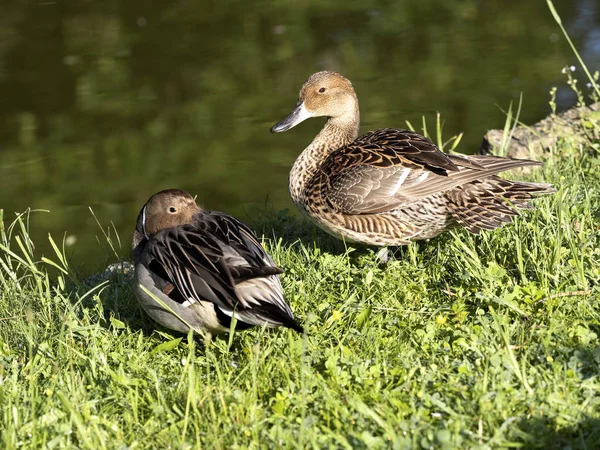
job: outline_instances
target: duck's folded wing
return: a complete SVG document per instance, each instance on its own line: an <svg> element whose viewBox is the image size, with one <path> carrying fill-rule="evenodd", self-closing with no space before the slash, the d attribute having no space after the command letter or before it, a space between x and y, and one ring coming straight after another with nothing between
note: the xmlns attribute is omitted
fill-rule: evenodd
<svg viewBox="0 0 600 450"><path fill-rule="evenodd" d="M215 237L222 248L225 262L228 269L234 278L237 297L242 305L249 309L245 311L239 311L238 316L249 323L261 324L265 321L272 323L281 324L301 331L302 327L293 319L294 315L289 306L285 301L279 277L275 276L284 272L276 264L258 241L251 229L233 217L219 212L205 212L198 216L198 220L210 235Z"/></svg>
<svg viewBox="0 0 600 450"><path fill-rule="evenodd" d="M178 301L193 301L208 300L223 309L229 310L235 307L235 297L234 280L224 263L222 252L216 242L208 237L192 232L187 226L173 228L156 233L148 244L146 252L150 261L149 268L164 277L174 286Z"/></svg>
<svg viewBox="0 0 600 450"><path fill-rule="evenodd" d="M448 155L444 153L429 139L415 132L409 130L385 128L373 131L361 136L345 148L344 153L357 156L368 164L380 167L385 167L401 165L408 167L423 167L433 172L445 175L449 172L460 170Z"/></svg>
<svg viewBox="0 0 600 450"><path fill-rule="evenodd" d="M299 330L303 328L293 319L293 313L285 301L278 275L284 272L273 261L258 242L250 229L233 217L220 213L203 212L195 216L192 224L165 230L155 234L148 244L146 253L151 260L150 267L156 266L155 272L159 272L175 287L169 296L181 302L209 301L215 304L216 308L229 317L235 316L244 323L255 325L283 325Z"/></svg>
<svg viewBox="0 0 600 450"><path fill-rule="evenodd" d="M252 230L243 223L235 218L224 213L208 211L198 215L195 224L207 234L213 236L220 245L229 267L235 272L234 277L241 280L253 277L257 270L260 275L260 269L265 268L270 271L276 268L275 263L256 238ZM278 267L279 273L284 273Z"/></svg>
<svg viewBox="0 0 600 450"><path fill-rule="evenodd" d="M237 308L243 308L250 305L240 305L236 290L236 285L250 278L279 274L283 271L276 266L258 265L245 259L243 255L227 248L214 237L202 230L202 224L194 224L164 230L156 234L147 246L147 253L154 262L159 264L169 280L180 293L180 298L187 300L205 300L212 302L224 311L232 311ZM252 255L249 250L246 255Z"/></svg>
<svg viewBox="0 0 600 450"><path fill-rule="evenodd" d="M465 157L458 155L449 155L442 152L429 140L415 133L398 130L386 130L378 130L364 136L348 146L333 152L323 166L320 175L320 189L329 204L335 211L345 214L370 214L383 212L417 201L435 193L441 193L460 185L476 180L516 167L539 164L533 161L493 157ZM395 140L390 138L396 131L399 137ZM376 139L376 133L382 132L381 137ZM389 136L386 140L382 136Z"/></svg>

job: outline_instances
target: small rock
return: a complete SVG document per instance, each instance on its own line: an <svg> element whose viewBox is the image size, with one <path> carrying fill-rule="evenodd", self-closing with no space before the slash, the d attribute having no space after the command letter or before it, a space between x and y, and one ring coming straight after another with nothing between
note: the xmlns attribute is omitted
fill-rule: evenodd
<svg viewBox="0 0 600 450"><path fill-rule="evenodd" d="M507 145L506 156L514 158L521 158L541 160L545 159L546 149L554 147L560 139L567 138L578 141L570 143L576 147L579 141L583 142L591 132L594 139L600 138L597 134L597 128L587 129L584 122L589 119L597 120L600 109L600 102L588 106L570 109L559 114L552 114L539 122L530 126L519 126L515 128L511 138ZM479 154L497 154L502 146L504 130L494 129L487 132L479 149Z"/></svg>
<svg viewBox="0 0 600 450"><path fill-rule="evenodd" d="M103 272L93 275L89 277L85 280L85 284L90 285L96 285L109 279L115 276L122 276L128 279L133 279L134 267L132 263L128 261L122 261L116 263L110 264Z"/></svg>

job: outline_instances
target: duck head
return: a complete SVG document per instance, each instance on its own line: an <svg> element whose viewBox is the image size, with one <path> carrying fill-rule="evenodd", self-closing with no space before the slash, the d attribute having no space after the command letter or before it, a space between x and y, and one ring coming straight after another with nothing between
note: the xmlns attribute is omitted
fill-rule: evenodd
<svg viewBox="0 0 600 450"><path fill-rule="evenodd" d="M195 214L201 211L190 194L186 192L176 189L169 189L154 194L146 203L138 215L137 222L132 245L134 250L142 240L147 240L153 234L159 231L170 228L186 224L191 222Z"/></svg>
<svg viewBox="0 0 600 450"><path fill-rule="evenodd" d="M272 133L284 132L311 117L328 117L329 121L342 127L358 127L359 118L358 101L357 97L350 81L338 73L329 71L322 71L311 75L305 82L300 90L298 102L290 114L271 128Z"/></svg>

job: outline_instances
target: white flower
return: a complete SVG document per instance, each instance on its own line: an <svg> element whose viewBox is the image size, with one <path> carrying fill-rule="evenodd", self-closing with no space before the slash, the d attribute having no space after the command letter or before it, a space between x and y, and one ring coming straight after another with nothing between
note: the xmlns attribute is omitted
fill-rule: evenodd
<svg viewBox="0 0 600 450"><path fill-rule="evenodd" d="M569 68L571 72L575 72L576 68L574 65L571 65Z"/></svg>

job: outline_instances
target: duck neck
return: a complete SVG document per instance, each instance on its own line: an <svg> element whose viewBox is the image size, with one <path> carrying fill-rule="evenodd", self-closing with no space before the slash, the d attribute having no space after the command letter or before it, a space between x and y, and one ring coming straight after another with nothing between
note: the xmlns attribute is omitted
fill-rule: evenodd
<svg viewBox="0 0 600 450"><path fill-rule="evenodd" d="M330 153L353 142L357 137L360 123L358 105L356 105L356 110L346 116L334 118L330 117L323 128L299 156L296 160L290 172L289 183L289 190L293 201L300 206L303 203L302 198L304 189L319 169L320 165L324 162Z"/></svg>

